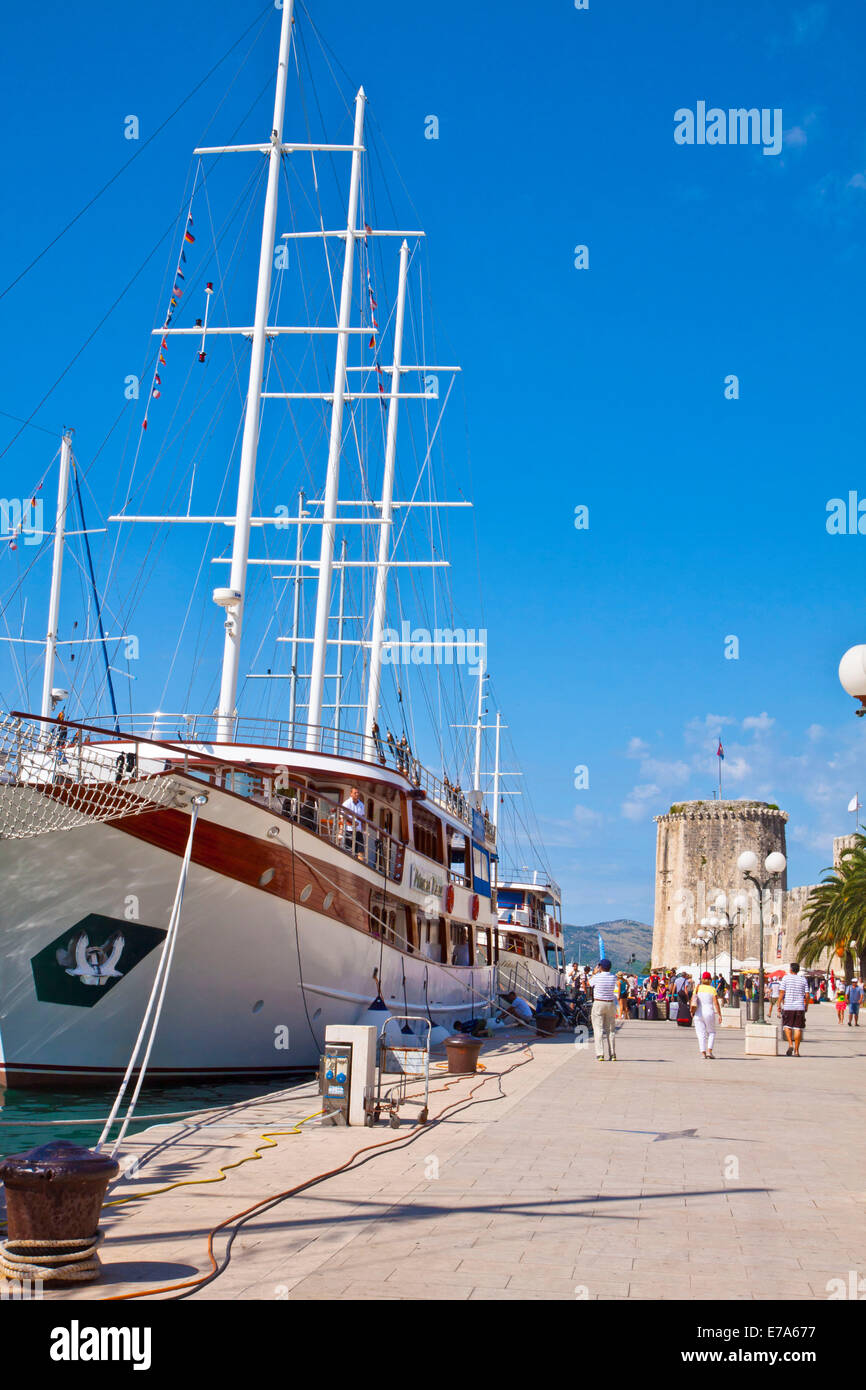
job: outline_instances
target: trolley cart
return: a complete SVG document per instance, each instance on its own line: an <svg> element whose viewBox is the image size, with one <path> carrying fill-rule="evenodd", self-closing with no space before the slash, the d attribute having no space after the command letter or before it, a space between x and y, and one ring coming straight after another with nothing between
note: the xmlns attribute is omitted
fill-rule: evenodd
<svg viewBox="0 0 866 1390"><path fill-rule="evenodd" d="M400 1123L399 1112L401 1105L420 1104L419 1124L424 1124L428 1121L429 1103L430 1041L432 1024L425 1016L393 1015L386 1020L379 1036L377 1077L374 1094L365 1097L365 1124L371 1126L378 1122L383 1111L387 1111L391 1128L398 1128ZM422 1080L424 1085L423 1096L408 1094L409 1085ZM394 1027L405 1023L422 1026L420 1032L404 1033Z"/></svg>

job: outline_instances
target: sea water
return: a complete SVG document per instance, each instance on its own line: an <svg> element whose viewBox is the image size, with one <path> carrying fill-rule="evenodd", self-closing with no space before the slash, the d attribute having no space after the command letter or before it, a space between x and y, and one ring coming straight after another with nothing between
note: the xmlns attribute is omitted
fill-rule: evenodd
<svg viewBox="0 0 866 1390"><path fill-rule="evenodd" d="M117 1085L106 1087L56 1091L45 1089L0 1091L0 1157L26 1152L34 1148L60 1139L91 1148L97 1141L117 1095ZM260 1082L255 1081L208 1085L145 1085L139 1098L127 1134L139 1133L153 1123L174 1123L151 1118L160 1114L214 1109L249 1100L299 1084L300 1077L280 1081ZM122 1116L134 1088L131 1084L120 1112ZM115 1122L111 1137L118 1134L119 1125Z"/></svg>

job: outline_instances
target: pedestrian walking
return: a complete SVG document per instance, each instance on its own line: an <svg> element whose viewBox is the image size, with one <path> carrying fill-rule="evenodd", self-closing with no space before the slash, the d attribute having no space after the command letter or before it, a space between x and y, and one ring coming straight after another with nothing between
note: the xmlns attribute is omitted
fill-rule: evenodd
<svg viewBox="0 0 866 1390"><path fill-rule="evenodd" d="M848 1010L848 1026L851 1026L853 1021L854 1026L859 1026L859 1012L863 997L863 990L858 980L854 979L845 991Z"/></svg>
<svg viewBox="0 0 866 1390"><path fill-rule="evenodd" d="M627 977L620 972L616 977L616 991L618 1002L618 1017L623 1020L629 1017L628 1004L630 989L629 981Z"/></svg>
<svg viewBox="0 0 866 1390"><path fill-rule="evenodd" d="M616 978L611 972L611 962L607 959L602 959L591 977L593 996L591 1015L597 1060L602 1062L605 1058L604 1040L607 1039L608 1052L610 1062L616 1060L615 1036L617 1000L616 993Z"/></svg>
<svg viewBox="0 0 866 1390"><path fill-rule="evenodd" d="M677 996L677 1016L676 1021L678 1027L690 1027L692 1024L691 1005L693 989L693 983L689 975L685 975Z"/></svg>
<svg viewBox="0 0 866 1390"><path fill-rule="evenodd" d="M785 975L781 982L783 1032L788 1045L786 1056L800 1056L800 1046L809 1004L808 981L800 972L799 963L790 963L789 973Z"/></svg>
<svg viewBox="0 0 866 1390"><path fill-rule="evenodd" d="M770 988L770 992L769 1011L768 1018L772 1018L774 1009L778 1010L780 1001L781 987L780 981L776 978L771 981Z"/></svg>
<svg viewBox="0 0 866 1390"><path fill-rule="evenodd" d="M713 1049L717 1024L721 1027L721 1011L717 991L712 982L712 978L709 972L704 972L692 998L691 1007L698 1043L702 1056L706 1059L714 1059Z"/></svg>

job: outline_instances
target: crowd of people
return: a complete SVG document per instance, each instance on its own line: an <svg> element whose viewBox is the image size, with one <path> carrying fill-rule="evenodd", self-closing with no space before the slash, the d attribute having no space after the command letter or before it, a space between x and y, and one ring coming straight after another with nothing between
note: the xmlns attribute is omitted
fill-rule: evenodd
<svg viewBox="0 0 866 1390"><path fill-rule="evenodd" d="M696 979L690 971L658 968L643 976L623 971L614 972L610 961L603 958L595 968L572 964L566 968L574 997L590 1002L597 1060L616 1060L616 1020L641 1018L649 1020L670 1019L682 1028L694 1028L702 1058L714 1060L715 1035L722 1022L722 1007L755 1002L759 996L759 976L752 973L733 976L729 983L722 974L703 970ZM839 1024L859 1027L859 1014L864 995L863 982L857 978L847 983L832 975L806 975L795 962L785 972L777 971L764 979L765 1018L771 1021L775 1012L781 1019L788 1056L799 1056L808 1008L812 1004L833 1000Z"/></svg>

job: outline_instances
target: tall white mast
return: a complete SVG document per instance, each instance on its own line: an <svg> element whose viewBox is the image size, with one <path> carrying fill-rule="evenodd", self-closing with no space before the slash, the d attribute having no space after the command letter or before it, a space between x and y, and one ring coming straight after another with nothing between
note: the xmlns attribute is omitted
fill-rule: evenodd
<svg viewBox="0 0 866 1390"><path fill-rule="evenodd" d="M374 725L377 721L381 687L382 645L385 619L389 556L393 511L393 495L402 357L402 351L409 249L405 239L400 248L399 282L395 318L395 332L393 366L387 425L379 536L365 730L367 756L376 756L372 741Z"/></svg>
<svg viewBox="0 0 866 1390"><path fill-rule="evenodd" d="M362 87L356 97L353 145L344 260L339 316L330 436L324 503L314 636L309 693L307 749L315 750L320 737L329 618L342 436L342 426L350 320L363 134L365 95Z"/></svg>
<svg viewBox="0 0 866 1390"><path fill-rule="evenodd" d="M283 125L293 14L293 0L283 0L282 20L272 133L270 147L267 189L264 208L254 327L252 339L249 379L241 454L230 580L231 600L224 605L226 611L224 652L218 709L217 739L230 742L233 732L240 659L240 647L254 490L268 311L273 263Z"/></svg>
<svg viewBox="0 0 866 1390"><path fill-rule="evenodd" d="M501 770L500 754L501 742L501 713L497 709L495 729L495 750L493 784L493 797L494 801L493 814L493 825L498 837Z"/></svg>
<svg viewBox="0 0 866 1390"><path fill-rule="evenodd" d="M478 695L477 718L475 729L475 749L473 790L481 791L481 756L484 686L485 674L483 656L479 663L478 684Z"/></svg>
<svg viewBox="0 0 866 1390"><path fill-rule="evenodd" d="M62 437L60 461L49 608L45 651L41 714L44 718L51 716L53 709L51 694L54 685L54 676L58 631L61 582L65 535L65 522L67 505L71 455L71 434L67 431Z"/></svg>
<svg viewBox="0 0 866 1390"><path fill-rule="evenodd" d="M334 706L334 753L339 754L339 737L341 722L341 707L343 684L343 636L344 628L346 563L347 543L344 537L341 544L339 571L336 670Z"/></svg>
<svg viewBox="0 0 866 1390"><path fill-rule="evenodd" d="M294 584L291 660L289 717L291 728L290 737L294 743L294 725L296 714L298 674L297 670L300 604L302 577L303 539L303 525L305 494L302 488L299 492L295 579Z"/></svg>

